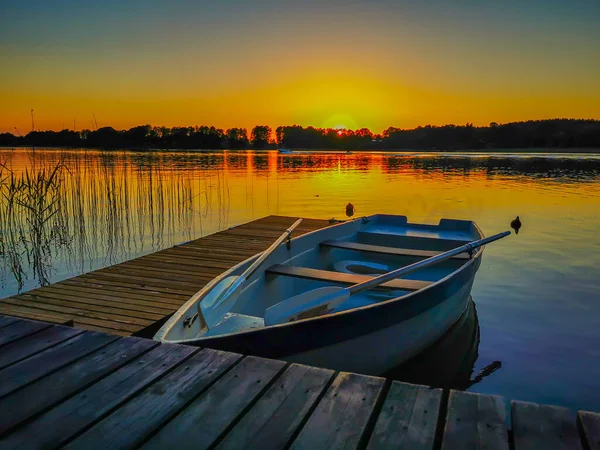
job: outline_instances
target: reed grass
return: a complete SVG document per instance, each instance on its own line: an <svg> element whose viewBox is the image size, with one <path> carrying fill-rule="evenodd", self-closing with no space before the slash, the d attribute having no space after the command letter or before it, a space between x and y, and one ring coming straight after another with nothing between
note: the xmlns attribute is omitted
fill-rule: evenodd
<svg viewBox="0 0 600 450"><path fill-rule="evenodd" d="M55 272L78 274L116 263L227 227L230 207L230 189L223 168L223 155L211 155L211 160L198 159L197 168L191 169L189 156L179 161L169 154L139 154L127 152L67 151L30 151L25 156L21 149L19 165L14 162L15 152L0 151L0 273L3 286L10 280L10 293L56 281ZM189 165L182 171L181 164Z"/></svg>

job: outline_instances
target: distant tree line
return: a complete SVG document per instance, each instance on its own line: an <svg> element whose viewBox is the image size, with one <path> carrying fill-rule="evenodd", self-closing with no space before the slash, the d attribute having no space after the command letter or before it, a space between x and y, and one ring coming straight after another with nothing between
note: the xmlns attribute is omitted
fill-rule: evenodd
<svg viewBox="0 0 600 450"><path fill-rule="evenodd" d="M264 125L255 126L248 135L247 128L231 128L226 130L205 126L167 128L147 125L138 126L125 130L117 130L111 127L104 127L92 130L33 131L24 136L16 136L10 133L0 133L0 146L81 147L147 149L241 149L252 148L261 149L282 146L298 149L338 149L389 150L404 149L448 151L470 149L517 148L600 148L600 120L566 119L543 120L498 124L494 122L485 127L477 127L472 124L418 127L413 129L388 128L381 134L373 134L369 129L345 130L304 127L298 125L277 127L273 134L271 127Z"/></svg>

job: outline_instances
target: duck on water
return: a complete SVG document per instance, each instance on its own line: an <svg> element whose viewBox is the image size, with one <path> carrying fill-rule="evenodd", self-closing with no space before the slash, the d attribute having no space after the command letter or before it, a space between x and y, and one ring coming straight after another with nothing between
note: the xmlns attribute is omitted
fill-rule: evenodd
<svg viewBox="0 0 600 450"><path fill-rule="evenodd" d="M471 221L443 219L436 225L410 223L405 216L375 215L334 225L290 240L290 235L300 219L265 251L229 269L193 296L163 326L155 336L158 341L194 345L280 359L339 370L379 374L402 363L426 348L442 336L461 316L467 307L474 278L480 265L484 245L508 235L509 231L484 239L480 229Z"/></svg>

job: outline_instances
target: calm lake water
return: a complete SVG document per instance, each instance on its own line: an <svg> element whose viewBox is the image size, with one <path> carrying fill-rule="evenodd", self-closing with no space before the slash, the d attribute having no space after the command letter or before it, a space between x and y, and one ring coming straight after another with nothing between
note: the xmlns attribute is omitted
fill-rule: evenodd
<svg viewBox="0 0 600 450"><path fill-rule="evenodd" d="M518 214L524 224L520 233L488 246L472 292L474 306L447 338L420 359L421 369L404 368L391 375L416 382L447 384L450 377L458 378L449 384L476 392L496 394L515 399L562 405L576 409L600 410L600 236L600 156L571 154L478 154L350 153L316 152L282 155L275 152L113 152L58 150L0 150L0 162L4 163L0 220L1 297L139 256L270 214L323 218L345 218L345 204L353 202L357 216L381 213L408 215L409 220L436 223L442 217L475 220L487 235L508 229L510 221ZM28 169L32 175L46 167L45 178L38 183L30 178L28 191L15 194L8 184L8 169L18 176ZM56 183L44 183L59 160L65 165L54 177ZM42 191L44 204L34 203ZM476 377L492 363L492 369Z"/></svg>

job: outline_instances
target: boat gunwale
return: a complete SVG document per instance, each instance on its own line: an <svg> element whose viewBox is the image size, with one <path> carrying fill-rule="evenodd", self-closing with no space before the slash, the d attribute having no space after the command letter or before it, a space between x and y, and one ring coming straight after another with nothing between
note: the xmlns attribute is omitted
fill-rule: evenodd
<svg viewBox="0 0 600 450"><path fill-rule="evenodd" d="M213 279L181 306L165 323L154 336L153 339L166 343L179 344L196 344L204 341L217 339L221 337L232 337L238 335L247 335L251 333L261 333L265 330L270 329L294 326L301 323L312 322L319 320L328 320L335 317L361 313L369 309L384 307L390 304L411 299L416 296L435 288L451 279L456 277L479 259L484 251L485 245L477 248L472 257L466 261L454 271L442 278L422 288L404 295L390 299L342 311L280 324L276 324L259 328L255 328L212 336L198 336L187 339L169 340L164 337L181 318L196 302L200 301L220 282L244 265L250 264L264 252L260 252L233 266ZM406 217L408 216L384 214L375 214L340 223L335 224L303 234L292 239L292 246L294 240L311 236L324 230L346 225L350 223L367 219L372 220L378 217ZM479 226L473 221L464 221L473 224L475 233L479 235L479 239L485 237ZM445 220L454 220L441 218L438 226ZM432 226L436 225L422 224Z"/></svg>

